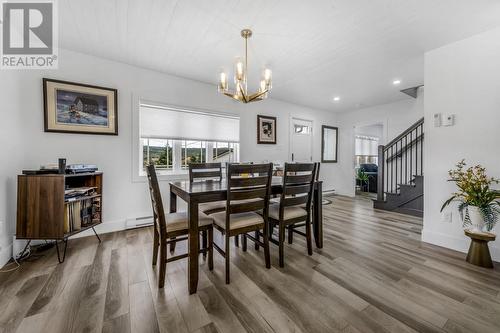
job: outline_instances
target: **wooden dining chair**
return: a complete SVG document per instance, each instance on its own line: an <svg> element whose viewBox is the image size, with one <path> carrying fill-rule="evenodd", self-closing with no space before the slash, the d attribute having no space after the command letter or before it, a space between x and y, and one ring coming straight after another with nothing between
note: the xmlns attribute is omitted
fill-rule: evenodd
<svg viewBox="0 0 500 333"><path fill-rule="evenodd" d="M187 212L182 212L166 214L164 212L162 200L157 177L154 165L151 164L146 167L151 200L152 204L154 224L153 247L153 252L152 265L156 266L159 251L160 260L159 271L159 279L158 284L159 288L163 287L165 282L166 268L167 261L169 262L189 257L187 253L167 258L167 244L174 244L181 241L187 240L188 230L189 225ZM213 268L213 219L207 215L199 213L199 230L208 233L208 244L199 250L200 253L208 253L208 266L211 271Z"/></svg>
<svg viewBox="0 0 500 333"><path fill-rule="evenodd" d="M230 284L230 237L243 235L243 243L242 247L243 251L247 250L246 238L250 239L264 248L264 255L266 268L270 268L270 259L268 235L268 220L269 198L271 190L272 170L272 163L266 164L255 164L251 165L233 164L228 164L227 169L227 190L226 211L213 214L211 216L214 220L214 227L224 235L225 251L214 243L214 247L225 259L225 271L226 283ZM257 237L253 237L249 232L255 232ZM241 176L250 174L254 175L250 177ZM257 211L262 211L262 214L258 214ZM262 236L263 241L260 241L260 236Z"/></svg>
<svg viewBox="0 0 500 333"><path fill-rule="evenodd" d="M274 226L278 226L278 242L270 236L270 241L279 246L279 263L280 267L284 267L284 251L285 229L288 229L289 243L292 239L291 234L296 233L305 236L307 245L308 254L312 256L311 217L311 212L312 198L317 167L317 163L285 163L283 178L282 192L279 203L272 204L269 208L269 220L271 231ZM295 229L299 227L305 226L305 233ZM306 207L301 207L304 203Z"/></svg>
<svg viewBox="0 0 500 333"><path fill-rule="evenodd" d="M320 167L321 163L319 162L315 162L316 166L315 178L315 182L319 182ZM305 226L305 222L299 223L301 222L293 224L287 227L287 229L293 229L303 227ZM288 235L288 242L289 244L293 244L293 230L289 230ZM311 219L314 220L314 207L315 203L313 198L311 205ZM305 203L300 206L305 209L307 208L307 204Z"/></svg>
<svg viewBox="0 0 500 333"><path fill-rule="evenodd" d="M222 163L189 163L189 179L191 183L198 181L222 181ZM225 210L226 201L217 201L213 202L201 203L199 206L200 211L206 214L209 214Z"/></svg>

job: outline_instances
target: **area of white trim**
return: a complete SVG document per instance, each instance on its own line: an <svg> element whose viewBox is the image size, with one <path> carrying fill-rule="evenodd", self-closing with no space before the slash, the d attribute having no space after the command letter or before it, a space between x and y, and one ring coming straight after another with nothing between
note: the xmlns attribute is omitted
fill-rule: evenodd
<svg viewBox="0 0 500 333"><path fill-rule="evenodd" d="M455 250L460 252L467 253L470 243L470 239L465 236L462 238L448 235L448 234L441 233L430 231L424 229L422 232L422 241L428 243L451 249ZM492 242L489 243L489 248L492 259L496 261L500 261L500 248L495 246L494 247Z"/></svg>
<svg viewBox="0 0 500 333"><path fill-rule="evenodd" d="M101 223L101 224L96 226L95 229L98 234L103 234L120 231L127 229L127 219L120 219L120 220L105 222ZM80 233L76 234L70 238L70 240L72 239L95 235L91 228L87 230Z"/></svg>

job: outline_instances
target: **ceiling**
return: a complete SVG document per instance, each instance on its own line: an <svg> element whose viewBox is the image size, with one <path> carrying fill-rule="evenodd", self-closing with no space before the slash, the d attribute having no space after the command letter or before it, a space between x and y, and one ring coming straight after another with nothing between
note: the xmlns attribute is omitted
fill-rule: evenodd
<svg viewBox="0 0 500 333"><path fill-rule="evenodd" d="M500 0L234 0L59 0L60 47L213 84L215 92L219 72L223 69L231 74L235 57L243 55L244 44L239 32L243 28L250 28L255 32L249 43L249 86L257 89L263 65L273 69L273 98L298 104L336 112L385 103L407 98L398 90L423 83L424 67L424 52L493 28L500 25ZM399 78L402 82L397 88L391 82ZM334 96L341 96L338 102L333 101Z"/></svg>

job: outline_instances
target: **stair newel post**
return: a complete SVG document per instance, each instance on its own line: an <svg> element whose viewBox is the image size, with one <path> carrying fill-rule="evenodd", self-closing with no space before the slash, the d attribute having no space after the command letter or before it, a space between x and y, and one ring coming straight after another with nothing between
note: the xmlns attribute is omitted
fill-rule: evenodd
<svg viewBox="0 0 500 333"><path fill-rule="evenodd" d="M381 201L385 200L384 195L384 186L385 164L386 164L384 151L385 147L384 145L379 145L378 148L378 168L377 189L377 200Z"/></svg>

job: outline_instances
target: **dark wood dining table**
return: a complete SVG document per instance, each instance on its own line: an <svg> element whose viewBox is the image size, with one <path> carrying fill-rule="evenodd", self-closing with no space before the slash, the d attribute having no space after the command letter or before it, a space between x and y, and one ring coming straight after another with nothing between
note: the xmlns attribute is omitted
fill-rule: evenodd
<svg viewBox="0 0 500 333"><path fill-rule="evenodd" d="M219 181L209 181L198 182L180 181L170 182L170 213L177 212L177 198L179 197L187 203L187 207L189 223L188 248L188 285L190 294L196 293L198 282L198 265L199 235L198 224L199 204L202 203L226 200L227 192L227 185L225 180ZM322 181L316 181L314 186L312 219L313 231L316 247L323 248L322 211ZM282 177L273 177L271 193L274 195L282 193Z"/></svg>

